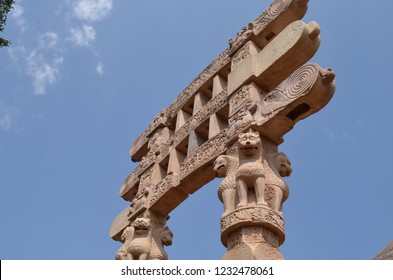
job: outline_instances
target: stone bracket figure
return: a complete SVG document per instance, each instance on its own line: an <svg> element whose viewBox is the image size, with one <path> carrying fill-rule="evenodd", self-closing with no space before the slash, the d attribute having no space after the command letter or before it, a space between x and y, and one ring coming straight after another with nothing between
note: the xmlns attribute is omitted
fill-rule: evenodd
<svg viewBox="0 0 393 280"><path fill-rule="evenodd" d="M168 257L163 247L172 245L173 233L165 224L168 217L164 217L153 214L151 211L145 211L143 215L136 218L123 232L121 239L124 244L118 251L114 259L121 260L166 260Z"/></svg>

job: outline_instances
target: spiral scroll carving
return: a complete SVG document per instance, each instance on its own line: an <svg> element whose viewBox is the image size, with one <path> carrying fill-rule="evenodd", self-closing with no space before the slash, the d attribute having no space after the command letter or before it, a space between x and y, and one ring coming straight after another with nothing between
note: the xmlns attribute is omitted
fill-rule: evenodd
<svg viewBox="0 0 393 280"><path fill-rule="evenodd" d="M306 94L314 84L319 72L317 67L313 64L309 64L300 68L293 73L288 79L285 86L285 90L283 94L289 99L293 99L299 96Z"/></svg>
<svg viewBox="0 0 393 280"><path fill-rule="evenodd" d="M267 14L273 17L277 16L279 14L283 11L287 9L292 0L277 0L268 8L267 13Z"/></svg>

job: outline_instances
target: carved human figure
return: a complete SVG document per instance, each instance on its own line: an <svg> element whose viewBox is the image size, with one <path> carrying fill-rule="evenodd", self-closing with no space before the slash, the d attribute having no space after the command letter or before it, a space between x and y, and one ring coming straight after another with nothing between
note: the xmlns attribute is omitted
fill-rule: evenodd
<svg viewBox="0 0 393 280"><path fill-rule="evenodd" d="M223 202L224 210L223 216L235 210L235 204L236 182L236 175L238 168L239 164L239 160L237 157L225 155L221 155L215 160L214 165L214 170L216 177L220 178L225 177L221 183L217 191L220 201Z"/></svg>
<svg viewBox="0 0 393 280"><path fill-rule="evenodd" d="M147 205L147 198L149 194L149 189L148 187L144 187L141 191L137 193L136 197L132 200L132 211L136 211L140 209L142 207Z"/></svg>
<svg viewBox="0 0 393 280"><path fill-rule="evenodd" d="M229 119L229 126L228 131L227 133L228 137L232 137L235 133L237 131L246 125L254 121L254 117L252 115L256 110L256 106L249 106L249 108L243 108L235 115Z"/></svg>
<svg viewBox="0 0 393 280"><path fill-rule="evenodd" d="M243 27L237 34L237 37L234 39L230 39L229 41L229 45L231 49L234 45L240 41L246 40L248 37L252 32L254 28L254 22L249 22L247 26Z"/></svg>
<svg viewBox="0 0 393 280"><path fill-rule="evenodd" d="M239 203L237 207L243 207L248 205L248 193L249 189L253 189L255 191L256 205L266 205L265 196L265 179L264 168L262 162L262 144L259 133L251 130L248 132L239 134L238 144L239 162L239 167L236 176L236 188L239 199Z"/></svg>
<svg viewBox="0 0 393 280"><path fill-rule="evenodd" d="M289 190L288 186L282 177L286 177L291 175L292 171L291 164L287 156L283 153L277 153L269 156L269 162L265 161L264 162L266 181L266 187L271 189L274 194L274 198L272 201L272 207L274 210L281 211L283 202L288 198L289 194Z"/></svg>

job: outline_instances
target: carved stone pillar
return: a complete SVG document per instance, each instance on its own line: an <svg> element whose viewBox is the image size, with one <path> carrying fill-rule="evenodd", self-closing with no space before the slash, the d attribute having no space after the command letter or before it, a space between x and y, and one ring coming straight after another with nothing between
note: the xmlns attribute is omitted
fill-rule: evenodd
<svg viewBox="0 0 393 280"><path fill-rule="evenodd" d="M282 153L277 153L276 146L263 139L258 132L250 130L247 132L238 134L238 141L228 151L228 155L219 156L214 163L214 170L217 177L225 177L218 189L218 195L224 206L224 212L221 218L221 241L228 250L222 259L284 259L278 248L285 240L285 225L282 213L282 204L287 198L289 194L288 186L282 178L291 174L292 170L288 158Z"/></svg>

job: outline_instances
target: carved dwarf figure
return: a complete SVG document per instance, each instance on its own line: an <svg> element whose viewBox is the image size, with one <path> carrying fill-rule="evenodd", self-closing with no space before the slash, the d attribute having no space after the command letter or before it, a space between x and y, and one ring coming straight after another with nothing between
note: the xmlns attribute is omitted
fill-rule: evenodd
<svg viewBox="0 0 393 280"><path fill-rule="evenodd" d="M239 162L239 167L236 176L236 186L239 199L239 203L237 207L243 207L248 205L248 191L251 187L255 190L256 202L257 205L266 205L265 196L265 179L264 168L262 162L262 145L259 133L251 130L248 132L239 134L238 144Z"/></svg>
<svg viewBox="0 0 393 280"><path fill-rule="evenodd" d="M264 161L265 172L266 178L266 188L272 190L273 196L271 206L274 210L281 211L283 202L288 198L289 194L289 190L288 186L282 177L286 177L291 175L292 171L291 164L287 156L283 153L277 153L269 156L269 162Z"/></svg>
<svg viewBox="0 0 393 280"><path fill-rule="evenodd" d="M239 165L239 161L237 157L225 155L221 155L215 160L214 165L214 171L217 177L221 178L225 177L221 183L217 191L219 199L223 203L224 207L224 211L223 216L235 210L235 204L236 182L236 175Z"/></svg>

